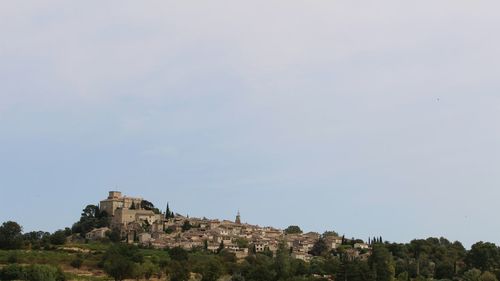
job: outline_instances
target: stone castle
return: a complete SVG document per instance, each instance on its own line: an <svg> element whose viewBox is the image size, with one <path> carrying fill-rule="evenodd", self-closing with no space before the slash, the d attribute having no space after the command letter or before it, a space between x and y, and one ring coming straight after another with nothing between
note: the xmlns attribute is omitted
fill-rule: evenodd
<svg viewBox="0 0 500 281"><path fill-rule="evenodd" d="M143 198L140 198L123 196L121 192L117 191L110 191L107 199L100 201L100 210L105 212L112 217L111 223L111 227L116 227L126 231L131 224L141 224L146 223L154 227L155 230L163 230L163 222L165 218L163 214L157 214L152 210L147 210L142 207Z"/></svg>

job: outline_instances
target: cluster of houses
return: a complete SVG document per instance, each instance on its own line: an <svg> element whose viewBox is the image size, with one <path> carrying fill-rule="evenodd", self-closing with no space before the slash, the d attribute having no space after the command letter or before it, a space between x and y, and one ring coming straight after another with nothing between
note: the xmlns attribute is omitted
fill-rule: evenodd
<svg viewBox="0 0 500 281"><path fill-rule="evenodd" d="M176 247L181 247L188 250L195 248L203 248L207 250L216 252L225 249L235 254L237 258L243 258L252 253L264 252L268 251L275 253L278 248L280 242L284 241L291 250L291 254L293 258L309 261L312 257L310 253L315 243L320 239L321 235L316 232L289 234L280 229L242 223L239 212L234 221L202 218L196 218L184 216L178 214L174 215L142 208L142 198L137 198L122 196L121 192L111 191L107 199L100 201L100 211L106 211L111 217L110 227L94 229L86 235L87 239L96 240L104 238L113 229L119 230L123 238L129 242L157 248ZM343 252L351 258L366 258L369 254L369 245L362 243L357 243ZM322 236L328 249L337 249L343 244L343 239L334 235Z"/></svg>

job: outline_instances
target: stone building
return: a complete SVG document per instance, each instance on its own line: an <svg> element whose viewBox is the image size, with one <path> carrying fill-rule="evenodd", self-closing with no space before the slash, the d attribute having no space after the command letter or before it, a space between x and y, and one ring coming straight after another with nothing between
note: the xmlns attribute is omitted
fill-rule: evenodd
<svg viewBox="0 0 500 281"><path fill-rule="evenodd" d="M155 214L152 210L136 209L120 208L115 210L114 215L112 219L112 226L125 227L130 223L137 222L145 223L152 226L156 223L162 223L163 216L160 214Z"/></svg>
<svg viewBox="0 0 500 281"><path fill-rule="evenodd" d="M163 231L164 214L156 214L151 210L142 209L141 204L144 199L137 197L131 197L123 196L121 192L117 191L110 191L107 199L100 201L100 211L106 211L111 217L111 226L120 228L122 230L126 230L130 224L134 224L145 225L149 227L148 231L156 231L160 230Z"/></svg>
<svg viewBox="0 0 500 281"><path fill-rule="evenodd" d="M107 232L112 231L107 227L103 227L101 228L93 229L92 231L88 232L85 236L86 239L92 240L96 240L105 238Z"/></svg>
<svg viewBox="0 0 500 281"><path fill-rule="evenodd" d="M122 196L122 193L118 191L110 191L107 199L100 201L100 211L106 211L109 216L114 216L117 209L130 209L133 205L134 207L139 206L143 200L142 198L138 198Z"/></svg>

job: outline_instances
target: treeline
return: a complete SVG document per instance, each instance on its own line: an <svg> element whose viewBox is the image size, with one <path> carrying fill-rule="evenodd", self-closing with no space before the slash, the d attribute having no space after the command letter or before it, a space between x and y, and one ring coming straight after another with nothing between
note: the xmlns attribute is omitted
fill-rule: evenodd
<svg viewBox="0 0 500 281"><path fill-rule="evenodd" d="M249 256L242 261L237 261L234 254L223 249L216 253L209 252L202 247L188 252L181 248L176 248L163 250L145 249L120 243L103 244L107 250L94 258L101 260L94 265L101 268L116 280L131 278L169 277L173 281L188 280L192 274L198 274L204 281L217 279L222 276L231 276L232 280L278 281L283 280L327 280L350 281L414 281L437 280L470 281L497 281L500 276L500 248L493 243L479 242L473 245L470 250L466 250L460 242L451 242L444 238L417 239L407 243L397 243L381 242L382 238L370 239L372 249L364 250L368 255L355 255L349 244L358 240L347 241L337 249L330 250L326 245L324 239L320 237L310 252L314 257L308 262L291 258L291 249L283 241L274 255L270 250L259 254L251 250ZM10 221L0 225L0 249L6 250L21 249L38 249L51 250L62 244L72 232L69 228L50 233L40 231L23 233L20 224ZM41 271L52 276L49 280L57 280L57 268L39 268L17 265L14 258L9 261L12 265L4 266L1 271L0 279L5 280L19 279L24 280L32 280ZM90 215L84 213L81 218L100 222L97 212ZM71 266L78 267L84 262L84 258L77 258L71 262ZM291 232L299 232L297 228L290 228Z"/></svg>
<svg viewBox="0 0 500 281"><path fill-rule="evenodd" d="M24 233L22 231L22 227L18 223L11 221L6 221L0 227L0 249L8 250L23 249L49 249L51 246L62 245L66 242L67 237L71 235L72 233L71 229L67 228L63 230L58 230L52 233L41 231L35 231Z"/></svg>
<svg viewBox="0 0 500 281"><path fill-rule="evenodd" d="M117 243L112 245L103 256L100 265L106 273L116 280L135 279L165 278L172 281L186 281L193 277L203 281L215 281L224 276L228 277L232 280L264 281L269 280L324 280L323 276L318 275L324 270L328 271L329 263L317 260L313 265L303 261L291 258L289 249L283 241L274 256L271 252L252 254L242 261L238 261L234 254L224 249L217 253L213 253L200 248L189 251L179 247L156 251L156 253L148 252L148 256L143 255L140 248L130 245Z"/></svg>
<svg viewBox="0 0 500 281"><path fill-rule="evenodd" d="M429 238L427 239L417 239L405 244L395 243L387 243L382 244L391 254L391 263L394 268L395 275L399 280L418 279L445 279L450 280L457 279L461 279L469 281L495 281L500 278L500 248L493 243L483 242L479 242L473 245L470 250L466 250L459 241L451 242L444 238Z"/></svg>
<svg viewBox="0 0 500 281"><path fill-rule="evenodd" d="M316 256L308 266L314 267L316 262L322 263L326 262L330 266L323 267L319 272L320 274L333 275L336 280L363 281L398 281L451 280L478 281L497 281L500 277L500 248L493 243L479 242L473 245L470 250L466 250L459 241L451 242L444 238L413 239L410 243L396 243L382 242L381 237L371 240L371 254L367 259L363 260L348 254L343 246L336 249L328 251L321 238L315 244L310 253Z"/></svg>

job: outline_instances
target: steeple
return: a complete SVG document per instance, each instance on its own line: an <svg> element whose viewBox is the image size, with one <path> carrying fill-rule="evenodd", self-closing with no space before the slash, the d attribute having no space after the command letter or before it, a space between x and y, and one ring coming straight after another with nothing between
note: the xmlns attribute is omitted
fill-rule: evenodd
<svg viewBox="0 0 500 281"><path fill-rule="evenodd" d="M236 224L241 224L241 222L240 213L238 209L237 215L235 221Z"/></svg>

